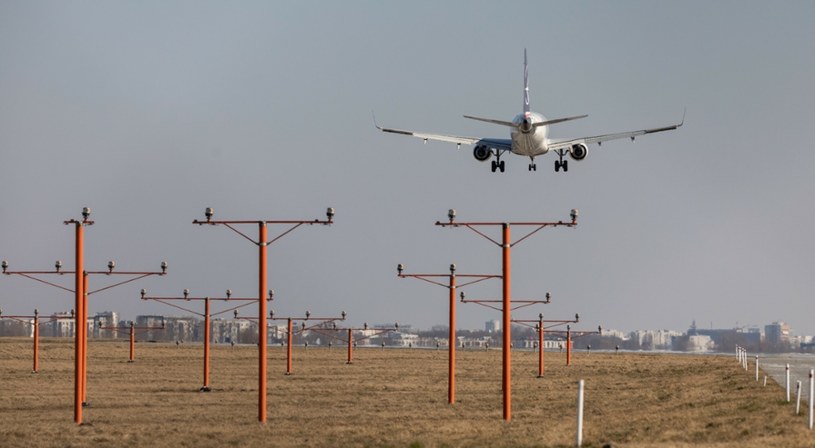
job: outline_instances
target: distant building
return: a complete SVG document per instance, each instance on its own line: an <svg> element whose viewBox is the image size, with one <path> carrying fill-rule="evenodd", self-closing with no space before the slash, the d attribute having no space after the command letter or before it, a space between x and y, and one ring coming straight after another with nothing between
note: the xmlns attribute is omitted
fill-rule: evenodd
<svg viewBox="0 0 815 448"><path fill-rule="evenodd" d="M496 333L500 331L501 331L501 321L499 320L491 320L485 322L485 331L489 333Z"/></svg>
<svg viewBox="0 0 815 448"><path fill-rule="evenodd" d="M96 314L91 320L94 322L93 327L90 333L95 338L118 338L118 331L107 329L102 329L102 327L115 327L118 323L118 313L111 311L104 311Z"/></svg>
<svg viewBox="0 0 815 448"><path fill-rule="evenodd" d="M75 319L73 312L64 312L62 313L55 313L50 316L52 321L44 325L41 332L41 336L58 337L74 337Z"/></svg>
<svg viewBox="0 0 815 448"><path fill-rule="evenodd" d="M777 321L765 326L765 342L770 345L778 345L789 344L790 340L791 332L789 325L782 321Z"/></svg>
<svg viewBox="0 0 815 448"><path fill-rule="evenodd" d="M712 351L715 345L711 337L707 335L691 335L688 339L688 351L697 352L707 352Z"/></svg>

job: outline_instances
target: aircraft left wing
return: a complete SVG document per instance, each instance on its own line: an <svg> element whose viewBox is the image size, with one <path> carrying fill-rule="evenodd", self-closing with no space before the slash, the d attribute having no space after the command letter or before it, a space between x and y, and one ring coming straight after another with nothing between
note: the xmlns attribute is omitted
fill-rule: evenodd
<svg viewBox="0 0 815 448"><path fill-rule="evenodd" d="M428 140L442 141L445 142L454 143L460 146L461 144L470 145L474 144L482 140L478 138L448 135L442 134L436 134L389 128L379 126L374 116L374 123L376 128L384 132L410 136L422 139L425 143Z"/></svg>
<svg viewBox="0 0 815 448"><path fill-rule="evenodd" d="M570 147L576 144L583 144L588 145L596 143L602 145L602 142L618 139L629 138L633 141L637 136L667 131L671 130L675 130L684 125L684 113L681 123L663 127L646 129L641 130L601 135L589 137L585 137L556 141L550 142L547 147L551 150L558 150Z"/></svg>

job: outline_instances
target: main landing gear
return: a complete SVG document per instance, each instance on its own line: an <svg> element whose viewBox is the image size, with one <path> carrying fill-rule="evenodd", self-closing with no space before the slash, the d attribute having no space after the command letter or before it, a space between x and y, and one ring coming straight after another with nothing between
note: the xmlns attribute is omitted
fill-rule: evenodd
<svg viewBox="0 0 815 448"><path fill-rule="evenodd" d="M561 168L562 168L564 172L568 172L568 160L564 160L565 152L564 150L558 150L559 160L554 161L555 171L559 172Z"/></svg>
<svg viewBox="0 0 815 448"><path fill-rule="evenodd" d="M503 173L505 169L505 166L504 161L500 161L500 155L496 155L496 160L492 161L491 166L491 171L495 173L497 169L498 170Z"/></svg>
<svg viewBox="0 0 815 448"><path fill-rule="evenodd" d="M531 173L531 171L536 171L536 164L533 162L529 164L528 169Z"/></svg>

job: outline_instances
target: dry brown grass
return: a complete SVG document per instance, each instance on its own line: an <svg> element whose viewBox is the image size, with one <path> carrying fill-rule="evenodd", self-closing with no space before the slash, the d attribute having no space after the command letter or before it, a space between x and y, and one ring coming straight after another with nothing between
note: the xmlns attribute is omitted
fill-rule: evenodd
<svg viewBox="0 0 815 448"><path fill-rule="evenodd" d="M85 425L73 425L73 348L71 340L43 340L39 374L31 374L31 342L23 339L0 339L0 446L416 446L574 446L576 383L581 378L586 380L586 405L584 446L668 446L815 447L815 434L806 428L806 416L794 416L794 407L783 401L783 390L773 382L763 387L730 356L576 353L572 367L566 367L563 354L548 352L545 378L537 378L537 354L526 352L513 353L513 418L509 425L501 420L501 351L459 351L457 404L447 405L446 351L358 349L353 365L345 365L345 351L296 347L293 376L285 376L285 350L271 346L269 355L268 424L257 423L257 348L215 346L212 355L211 393L201 393L202 346L137 343L135 364L127 363L127 342L91 341L88 393L91 406L84 410Z"/></svg>

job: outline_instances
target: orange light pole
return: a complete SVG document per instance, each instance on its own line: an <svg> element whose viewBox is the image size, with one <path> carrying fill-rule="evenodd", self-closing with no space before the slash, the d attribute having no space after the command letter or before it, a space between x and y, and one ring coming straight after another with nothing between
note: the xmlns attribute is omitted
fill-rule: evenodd
<svg viewBox="0 0 815 448"><path fill-rule="evenodd" d="M449 316L448 355L448 404L455 404L455 376L456 344L456 288L466 286L493 278L499 278L502 276L496 275L456 274L456 264L451 264L449 268L451 274L404 274L405 265L400 263L397 267L397 276L400 278L414 278L449 289ZM464 278L472 278L476 279L457 285L456 276ZM445 284L435 280L435 278L449 278L449 283Z"/></svg>
<svg viewBox="0 0 815 448"><path fill-rule="evenodd" d="M87 320L88 318L88 296L150 276L164 276L167 272L168 264L164 261L161 262L161 271L150 272L140 271L114 271L116 264L113 260L107 262L107 271L83 271L82 279L83 287L83 311L84 315L82 329L83 334L82 341L81 372L81 387L82 405L87 407L87 371L88 349ZM90 290L88 284L89 275L120 276L132 277L95 290Z"/></svg>
<svg viewBox="0 0 815 448"><path fill-rule="evenodd" d="M363 327L359 328L338 328L335 324L334 328L322 328L315 326L306 329L326 336L332 339L338 340L347 343L347 359L346 364L353 364L353 348L356 344L356 341L361 341L373 338L394 331L398 331L399 327L398 322L395 322L393 327L377 327L373 333L360 337L355 341L353 331L369 331L368 323L364 323ZM335 334L341 331L346 331L348 336L344 339ZM345 311L342 316L345 317Z"/></svg>
<svg viewBox="0 0 815 448"><path fill-rule="evenodd" d="M502 287L503 337L502 357L503 365L502 371L503 389L503 417L505 421L511 421L511 302L511 248L544 228L560 226L575 227L578 214L578 209L571 209L571 222L455 222L456 212L453 208L448 213L448 222L437 221L435 225L443 227L465 227L498 246L502 249L502 274L503 283ZM496 225L502 229L502 237L500 242L488 236L477 228L482 227L495 227ZM511 227L534 227L536 228L516 241L511 241Z"/></svg>
<svg viewBox="0 0 815 448"><path fill-rule="evenodd" d="M323 325L326 323L333 323L334 329L336 329L336 321L341 320L345 320L347 316L346 312L342 310L341 317L313 317L309 311L305 311L305 318L289 317L284 317L276 316L273 309L269 315L269 321L287 321L287 367L285 375L291 375L293 372L293 355L292 351L293 343L293 336L296 331L294 328L294 320L302 320L299 332L311 331L317 329L319 325ZM307 327L305 321L311 321L318 323ZM236 312L235 317L238 317Z"/></svg>
<svg viewBox="0 0 815 448"><path fill-rule="evenodd" d="M398 331L399 326L396 322L393 328L377 328L375 333L360 337L354 340L353 335L353 331L368 331L369 328L366 322L362 328L347 328L348 336L347 340L348 346L348 354L346 364L353 364L353 348L357 342L369 339L394 331Z"/></svg>
<svg viewBox="0 0 815 448"><path fill-rule="evenodd" d="M101 330L113 331L117 333L121 333L127 331L129 334L129 347L130 349L128 363L132 363L135 362L135 336L137 332L142 332L154 330L163 330L166 328L163 322L161 326L135 326L135 322L131 321L129 327L111 326L102 326L101 321L97 321L96 329Z"/></svg>
<svg viewBox="0 0 815 448"><path fill-rule="evenodd" d="M573 339L573 334L575 338L584 336L592 334L602 335L602 327L598 325L597 331L586 331L572 332L570 326L571 325L567 325L567 331L554 331L553 333L564 335L566 336L566 346L567 350L566 357L566 365L571 366L572 345Z"/></svg>
<svg viewBox="0 0 815 448"><path fill-rule="evenodd" d="M258 355L259 365L258 392L259 396L258 405L258 420L263 423L267 420L266 398L267 390L267 336L266 319L267 305L264 299L267 288L267 247L287 234L304 224L318 224L329 225L333 223L334 209L329 207L326 212L327 220L265 220L244 220L218 221L212 220L214 209L210 207L205 210L206 221L193 220L193 224L202 225L223 225L254 244L258 246L258 265L259 288L258 299L259 309L258 313L259 351ZM268 241L267 230L267 224L274 224L291 225L292 227L273 239ZM257 241L239 230L234 226L247 224L259 226L259 235Z"/></svg>
<svg viewBox="0 0 815 448"><path fill-rule="evenodd" d="M39 321L38 310L35 309L34 316L35 314L33 332L34 332L33 353L33 368L32 373L38 373L38 367L39 337Z"/></svg>
<svg viewBox="0 0 815 448"><path fill-rule="evenodd" d="M3 315L0 309L0 319L4 319L4 318L16 320L25 324L29 324L33 319L33 326L32 330L33 338L33 367L32 374L39 373L39 364L38 360L39 348L39 325L44 322L40 322L38 309L35 309L33 315ZM50 318L45 322L50 322L54 320L54 318ZM5 267L7 267L6 263Z"/></svg>
<svg viewBox="0 0 815 448"><path fill-rule="evenodd" d="M84 345L87 320L84 307L85 303L84 278L84 226L94 225L93 221L88 220L91 211L89 207L84 207L82 211L83 221L73 219L64 221L65 225L75 224L75 307L76 311L75 328L75 356L74 423L82 424L83 385L84 379L83 373Z"/></svg>
<svg viewBox="0 0 815 448"><path fill-rule="evenodd" d="M250 305L258 300L257 298L240 298L232 297L232 290L226 289L226 297L190 297L190 289L184 289L182 297L153 297L147 296L147 290L141 289L141 300L152 300L172 307L204 318L204 331L203 384L199 392L211 392L210 381L210 329L211 327L210 320L212 316L216 316L234 311L236 314L238 309ZM174 301L203 301L205 305L205 309L203 314L188 308L170 303ZM231 307L213 314L210 311L210 301L235 302L240 302L237 306ZM272 301L274 296L274 291L270 290L265 301Z"/></svg>
<svg viewBox="0 0 815 448"><path fill-rule="evenodd" d="M538 378L542 378L544 370L544 333L546 329L554 328L561 325L565 325L571 323L579 323L579 314L575 314L574 320L549 320L543 319L543 314L539 312L539 319L535 320L523 319L514 320L511 322L530 327L532 327L533 322L535 330L538 334L539 358L539 369ZM547 300L549 299L549 295L547 292ZM548 326L545 324L551 324Z"/></svg>
<svg viewBox="0 0 815 448"><path fill-rule="evenodd" d="M56 271L23 271L13 272L7 271L8 265L6 261L2 261L3 273L9 275L16 274L73 293L75 297L75 323L74 327L75 343L74 422L82 425L82 406L86 405L85 394L87 379L86 370L87 362L87 297L91 294L102 291L152 275L166 275L167 263L161 262L162 272L116 272L115 274L131 275L136 277L93 291L87 291L87 274L102 274L109 275L113 274L113 262L108 263L109 270L101 272L85 272L84 267L84 227L95 224L89 218L91 211L90 207L84 207L82 211L82 220L65 220L64 225L75 225L75 253L76 267L74 271L61 271L62 261L55 262ZM34 277L38 274L75 274L75 287L72 289Z"/></svg>

